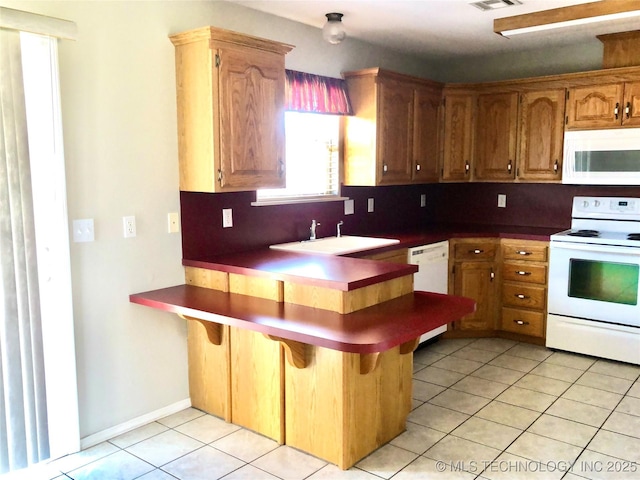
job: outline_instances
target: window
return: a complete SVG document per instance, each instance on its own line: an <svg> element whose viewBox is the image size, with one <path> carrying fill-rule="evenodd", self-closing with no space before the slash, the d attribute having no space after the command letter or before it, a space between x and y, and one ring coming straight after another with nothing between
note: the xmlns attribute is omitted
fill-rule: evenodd
<svg viewBox="0 0 640 480"><path fill-rule="evenodd" d="M338 199L339 187L339 127L340 117L336 115L329 115L288 111L285 115L286 155L286 187L282 189L263 189L258 191L257 196L258 203L269 203L289 201L304 201Z"/></svg>
<svg viewBox="0 0 640 480"><path fill-rule="evenodd" d="M344 80L301 72L286 70L286 110L285 114L286 160L286 187L282 189L258 189L256 205L267 204L335 200L342 200L339 196L339 144L340 116L352 114Z"/></svg>

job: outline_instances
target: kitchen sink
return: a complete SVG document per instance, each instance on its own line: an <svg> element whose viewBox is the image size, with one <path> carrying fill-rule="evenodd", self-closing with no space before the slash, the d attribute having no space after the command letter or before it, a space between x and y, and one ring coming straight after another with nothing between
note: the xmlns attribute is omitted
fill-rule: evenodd
<svg viewBox="0 0 640 480"><path fill-rule="evenodd" d="M282 250L305 253L332 255L339 255L357 252L392 245L400 242L396 239L355 236L341 236L339 237L327 237L314 240L310 240L271 245L270 249Z"/></svg>

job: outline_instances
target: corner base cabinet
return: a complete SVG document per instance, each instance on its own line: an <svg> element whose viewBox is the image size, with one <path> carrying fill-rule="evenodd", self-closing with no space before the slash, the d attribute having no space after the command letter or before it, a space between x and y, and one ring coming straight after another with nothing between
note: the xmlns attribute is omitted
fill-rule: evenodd
<svg viewBox="0 0 640 480"><path fill-rule="evenodd" d="M284 126L285 71L284 56L292 46L211 27L207 27L169 36L175 48L180 176L180 191L213 192L237 191L285 187Z"/></svg>

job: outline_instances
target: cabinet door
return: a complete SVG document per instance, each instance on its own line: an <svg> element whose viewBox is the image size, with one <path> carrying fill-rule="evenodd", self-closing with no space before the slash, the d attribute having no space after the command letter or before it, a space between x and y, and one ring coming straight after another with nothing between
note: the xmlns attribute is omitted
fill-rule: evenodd
<svg viewBox="0 0 640 480"><path fill-rule="evenodd" d="M285 82L284 59L282 55L245 48L218 49L219 61L219 82L220 128L219 143L220 153L219 180L222 190L246 190L260 188L277 188L285 186L284 165L284 94Z"/></svg>
<svg viewBox="0 0 640 480"><path fill-rule="evenodd" d="M438 164L439 116L441 105L441 94L432 90L419 87L415 87L414 93L413 151L413 178L415 182L437 182L439 178Z"/></svg>
<svg viewBox="0 0 640 480"><path fill-rule="evenodd" d="M626 126L640 126L640 82L633 83L626 83L624 90L624 103L622 124Z"/></svg>
<svg viewBox="0 0 640 480"><path fill-rule="evenodd" d="M622 99L623 89L623 84L610 84L602 85L570 88L568 93L567 106L567 114L566 125L567 129L595 128L604 127L613 127L621 125L621 118L623 111Z"/></svg>
<svg viewBox="0 0 640 480"><path fill-rule="evenodd" d="M559 181L561 177L561 166L563 150L564 116L565 94L564 88L550 90L522 93L520 99L519 161L517 177L522 180L549 181Z"/></svg>
<svg viewBox="0 0 640 480"><path fill-rule="evenodd" d="M496 285L493 264L492 262L461 262L455 264L454 279L454 294L470 298L476 301L476 311L472 314L466 316L454 323L454 328L460 330L493 330L495 327L495 311Z"/></svg>
<svg viewBox="0 0 640 480"><path fill-rule="evenodd" d="M406 183L410 183L412 178L412 160L413 122L413 89L394 81L380 80L378 87L379 110L378 115L378 143L377 176L379 185Z"/></svg>
<svg viewBox="0 0 640 480"><path fill-rule="evenodd" d="M447 181L469 181L470 173L472 157L472 136L473 116L474 96L469 94L452 94L445 96L444 105L445 110L444 119L444 142L442 180Z"/></svg>
<svg viewBox="0 0 640 480"><path fill-rule="evenodd" d="M515 178L516 142L516 136L518 105L518 93L500 93L498 94L481 94L478 99L478 114L476 124L476 142L474 176L476 180L509 180Z"/></svg>

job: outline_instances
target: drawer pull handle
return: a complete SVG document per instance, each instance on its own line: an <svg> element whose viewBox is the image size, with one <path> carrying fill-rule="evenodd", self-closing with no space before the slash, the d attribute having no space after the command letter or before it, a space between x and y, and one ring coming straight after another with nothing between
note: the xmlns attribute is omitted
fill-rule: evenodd
<svg viewBox="0 0 640 480"><path fill-rule="evenodd" d="M531 275L531 272L523 271L515 271L516 274L522 276L527 276Z"/></svg>
<svg viewBox="0 0 640 480"><path fill-rule="evenodd" d="M527 321L519 320L515 319L512 321L518 325L524 326L529 325L529 322Z"/></svg>
<svg viewBox="0 0 640 480"><path fill-rule="evenodd" d="M619 118L619 110L620 104L618 103L616 103L614 110L614 116L616 120Z"/></svg>
<svg viewBox="0 0 640 480"><path fill-rule="evenodd" d="M473 250L469 250L469 252L467 253L478 254L484 253L484 250L480 249L475 249Z"/></svg>
<svg viewBox="0 0 640 480"><path fill-rule="evenodd" d="M524 251L518 251L515 253L519 254L517 255L528 256L532 254L532 252Z"/></svg>
<svg viewBox="0 0 640 480"><path fill-rule="evenodd" d="M513 295L519 299L523 299L522 300L529 298L529 297L523 294L515 294Z"/></svg>

